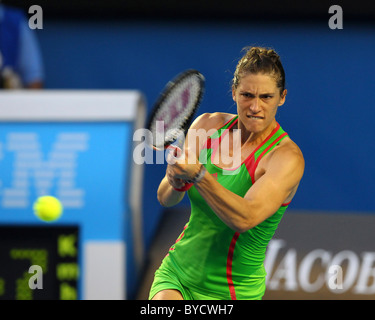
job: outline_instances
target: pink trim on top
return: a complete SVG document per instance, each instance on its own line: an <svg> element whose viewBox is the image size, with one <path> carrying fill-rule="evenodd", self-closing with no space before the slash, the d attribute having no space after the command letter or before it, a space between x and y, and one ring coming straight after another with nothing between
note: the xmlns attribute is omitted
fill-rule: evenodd
<svg viewBox="0 0 375 320"><path fill-rule="evenodd" d="M237 117L237 118L230 127L232 127L234 123L236 123L238 120L238 116L237 115L231 118L231 119L224 123L224 124L221 128L225 126L231 121L235 118Z"/></svg>
<svg viewBox="0 0 375 320"><path fill-rule="evenodd" d="M287 136L287 133L285 133L281 135L265 149L257 159L254 164L250 169L249 173L251 177L253 184L255 180L254 174L255 176L255 171L259 163L259 162L263 156L267 153L267 151L280 141L280 140L286 136Z"/></svg>
<svg viewBox="0 0 375 320"><path fill-rule="evenodd" d="M227 127L224 131L218 138L211 141L211 150L212 148L211 157L211 162L214 166L213 161L213 160L219 145L221 143L222 139L229 131L238 121L238 117L237 117L228 128ZM233 118L225 123L219 130L227 124L235 118ZM215 166L219 167L216 165L215 165ZM227 170L229 169L224 169ZM221 169L223 169L222 167Z"/></svg>
<svg viewBox="0 0 375 320"><path fill-rule="evenodd" d="M254 184L255 180L253 175L251 175L252 168L255 164L255 161L254 156L257 151L276 133L279 129L280 128L280 124L278 122L277 125L273 130L259 146L246 158L244 162L249 173L253 184ZM255 168L254 171L255 173Z"/></svg>
<svg viewBox="0 0 375 320"><path fill-rule="evenodd" d="M232 277L232 270L233 256L236 243L240 233L236 231L231 241L228 252L227 261L227 269L226 267L227 273L227 280L230 294L231 300L236 300L236 294L234 285Z"/></svg>
<svg viewBox="0 0 375 320"><path fill-rule="evenodd" d="M185 229L186 229L188 225L187 223L184 227L182 232L178 238L176 239L175 244L176 244L181 240L185 233ZM174 251L175 247L174 249L174 246L171 246L169 250L170 251ZM166 256L170 255L169 254L169 252L168 252Z"/></svg>
<svg viewBox="0 0 375 320"><path fill-rule="evenodd" d="M254 163L254 156L248 164L247 168L249 172L253 185L255 181L255 176L254 178L256 168L257 168L259 162L264 155L265 154L266 154L268 150L276 144L283 138L288 135L286 132L281 135L271 144L264 150ZM291 202L290 200L288 203L284 203L280 206L284 207L288 206ZM266 140L269 138L270 138L269 136ZM258 147L257 150L259 149ZM250 171L249 169L250 167Z"/></svg>
<svg viewBox="0 0 375 320"><path fill-rule="evenodd" d="M206 148L207 149L212 148L212 139L210 136L206 141L202 148L202 149ZM236 116L225 122L217 131L219 130L225 126L236 117ZM236 122L237 124L238 118L232 123L231 127L230 125L227 129L226 128L223 134L225 134L229 128L230 129ZM220 141L222 140L215 139L213 140L216 141ZM220 135L219 139L222 137Z"/></svg>
<svg viewBox="0 0 375 320"><path fill-rule="evenodd" d="M288 206L292 201L288 201L290 202L284 203L280 206L284 207Z"/></svg>

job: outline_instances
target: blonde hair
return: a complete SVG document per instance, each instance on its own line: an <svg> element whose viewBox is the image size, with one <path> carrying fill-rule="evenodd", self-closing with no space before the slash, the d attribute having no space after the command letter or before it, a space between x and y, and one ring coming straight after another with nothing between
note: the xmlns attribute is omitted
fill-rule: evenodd
<svg viewBox="0 0 375 320"><path fill-rule="evenodd" d="M280 90L281 95L285 88L285 73L279 56L274 49L270 48L260 47L247 47L243 49L247 51L239 61L236 68L232 82L232 88L235 89L237 88L242 77L249 74L256 74L260 73L264 74L268 74L274 78L277 86Z"/></svg>

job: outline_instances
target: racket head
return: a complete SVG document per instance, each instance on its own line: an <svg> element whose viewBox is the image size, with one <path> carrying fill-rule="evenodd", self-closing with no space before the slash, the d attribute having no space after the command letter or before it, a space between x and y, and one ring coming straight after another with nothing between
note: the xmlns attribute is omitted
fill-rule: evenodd
<svg viewBox="0 0 375 320"><path fill-rule="evenodd" d="M156 150L161 150L165 149L174 142L179 139L184 138L189 127L199 107L204 94L205 84L205 78L200 72L194 69L189 69L176 76L173 80L169 81L162 91L153 107L152 111L145 127L151 132L148 138L148 143Z"/></svg>

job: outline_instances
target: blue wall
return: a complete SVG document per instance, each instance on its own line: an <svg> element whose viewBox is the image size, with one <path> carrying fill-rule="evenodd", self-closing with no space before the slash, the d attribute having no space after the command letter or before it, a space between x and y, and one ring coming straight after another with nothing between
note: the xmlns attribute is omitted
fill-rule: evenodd
<svg viewBox="0 0 375 320"><path fill-rule="evenodd" d="M132 22L68 22L45 21L43 30L37 31L45 63L47 88L76 89L138 89L145 93L150 108L167 81L182 70L189 68L199 69L205 76L207 81L206 93L200 112L236 112L230 93L230 80L242 48L248 45L262 45L274 47L281 56L286 70L288 94L286 104L279 110L278 121L303 151L306 161L306 171L298 192L291 206L292 209L313 210L375 212L375 203L373 193L375 189L374 149L375 83L374 79L375 63L375 26L364 26L344 24L344 30L330 30L326 22L311 24L230 23ZM146 243L149 244L162 209L156 200L156 190L165 170L164 165L146 165L144 210L147 217L146 231ZM186 199L181 205L189 204Z"/></svg>

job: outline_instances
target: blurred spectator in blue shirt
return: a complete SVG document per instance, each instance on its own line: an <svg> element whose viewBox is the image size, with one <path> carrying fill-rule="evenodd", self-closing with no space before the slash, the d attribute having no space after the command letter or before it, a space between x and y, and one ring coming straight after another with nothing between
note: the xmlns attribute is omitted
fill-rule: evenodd
<svg viewBox="0 0 375 320"><path fill-rule="evenodd" d="M0 82L0 88L10 89L23 88L43 88L44 74L42 59L36 36L33 31L29 27L27 18L23 11L19 9L0 4L0 69L1 73Z"/></svg>

